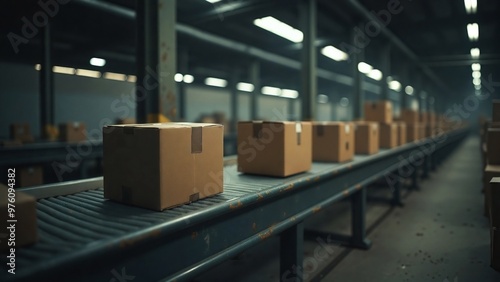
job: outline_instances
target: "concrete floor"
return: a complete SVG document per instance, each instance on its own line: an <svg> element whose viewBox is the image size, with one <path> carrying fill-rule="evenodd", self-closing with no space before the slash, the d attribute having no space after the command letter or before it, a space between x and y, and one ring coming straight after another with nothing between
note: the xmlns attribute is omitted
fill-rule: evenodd
<svg viewBox="0 0 500 282"><path fill-rule="evenodd" d="M405 208L392 208L386 203L372 199L390 196L390 189L379 185L370 188L366 222L368 227L368 237L373 243L371 249L367 251L346 248L335 244L325 245L326 238L314 238L305 242L304 277L306 281L450 281L500 281L500 274L489 267L489 232L488 221L483 215L483 196L480 192L481 178L481 161L479 151L479 139L471 137L467 140L427 179L421 182L421 191L404 193ZM201 282L216 281L280 281L279 273L279 242L277 237L273 237L259 245L222 264L193 280ZM350 211L348 202L341 202L305 222L307 227L327 231L350 234Z"/></svg>

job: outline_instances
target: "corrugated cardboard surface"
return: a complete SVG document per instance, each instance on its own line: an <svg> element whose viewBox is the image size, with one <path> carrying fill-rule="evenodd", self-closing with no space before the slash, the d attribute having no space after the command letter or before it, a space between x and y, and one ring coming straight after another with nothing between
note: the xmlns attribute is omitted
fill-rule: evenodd
<svg viewBox="0 0 500 282"><path fill-rule="evenodd" d="M60 141L67 142L76 142L83 141L87 139L86 134L86 128L85 123L77 122L67 122L69 123L60 124L59 127Z"/></svg>
<svg viewBox="0 0 500 282"><path fill-rule="evenodd" d="M379 127L378 123L374 122L356 122L354 126L355 126L355 153L358 154L368 154L368 155L377 153L379 150Z"/></svg>
<svg viewBox="0 0 500 282"><path fill-rule="evenodd" d="M17 248L34 243L38 240L37 228L36 205L36 199L33 197L21 192L15 192L15 203L10 203L15 205L15 218L17 221L15 224L16 235L15 240L15 248ZM8 218L8 192L8 188L0 183L0 228L3 233L7 233L7 227L11 225L6 221L13 218ZM2 237L0 244L0 251L9 250L14 246L8 246L8 241Z"/></svg>
<svg viewBox="0 0 500 282"><path fill-rule="evenodd" d="M256 122L249 121L238 123L238 171L245 173L283 177L307 171L311 168L312 162L312 124L309 122Z"/></svg>
<svg viewBox="0 0 500 282"><path fill-rule="evenodd" d="M395 123L380 123L380 148L392 148L397 147L398 143L398 125Z"/></svg>
<svg viewBox="0 0 500 282"><path fill-rule="evenodd" d="M408 124L418 123L419 121L419 115L418 111L409 109L405 109L401 110L401 121L405 122Z"/></svg>
<svg viewBox="0 0 500 282"><path fill-rule="evenodd" d="M10 137L11 139L20 141L24 143L30 143L34 141L34 137L32 135L30 131L30 127L28 123L14 123L10 125Z"/></svg>
<svg viewBox="0 0 500 282"><path fill-rule="evenodd" d="M105 127L103 131L104 135L104 196L109 199L154 210L161 210L173 207L223 192L223 129L221 125L211 124L181 123L155 123L151 124L117 125Z"/></svg>
<svg viewBox="0 0 500 282"><path fill-rule="evenodd" d="M355 141L355 131L352 123L336 122L323 122L321 123L313 123L313 137L312 139L313 161L334 162L343 162L352 160L354 156Z"/></svg>
<svg viewBox="0 0 500 282"><path fill-rule="evenodd" d="M419 137L420 127L419 123L413 123L411 124L407 124L407 129L406 127L407 135L407 142L413 142L419 140Z"/></svg>
<svg viewBox="0 0 500 282"><path fill-rule="evenodd" d="M403 145L407 143L407 135L406 128L407 130L406 123L404 122L397 122L398 128L398 146L399 146Z"/></svg>
<svg viewBox="0 0 500 282"><path fill-rule="evenodd" d="M375 102L366 102L364 106L365 116L365 121L372 121L384 123L389 123L393 122L392 103L391 101L377 101Z"/></svg>
<svg viewBox="0 0 500 282"><path fill-rule="evenodd" d="M19 169L18 178L19 176L19 184L18 182L19 187L25 187L41 185L43 184L43 167L41 166L30 166L28 167L24 167Z"/></svg>
<svg viewBox="0 0 500 282"><path fill-rule="evenodd" d="M493 100L492 120L492 122L500 122L500 100Z"/></svg>
<svg viewBox="0 0 500 282"><path fill-rule="evenodd" d="M487 155L488 163L491 164L496 165L500 165L500 128L490 128L488 129L487 142Z"/></svg>

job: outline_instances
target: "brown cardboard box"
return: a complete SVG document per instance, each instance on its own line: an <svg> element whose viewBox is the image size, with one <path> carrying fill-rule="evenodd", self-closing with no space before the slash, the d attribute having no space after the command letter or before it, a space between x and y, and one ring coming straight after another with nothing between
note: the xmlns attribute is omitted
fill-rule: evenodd
<svg viewBox="0 0 500 282"><path fill-rule="evenodd" d="M121 118L117 119L117 124L135 124L137 123L135 118Z"/></svg>
<svg viewBox="0 0 500 282"><path fill-rule="evenodd" d="M18 175L19 179L18 187L26 187L42 185L43 183L43 167L41 166L30 166L28 167L24 167L19 169Z"/></svg>
<svg viewBox="0 0 500 282"><path fill-rule="evenodd" d="M24 143L30 143L34 142L34 138L31 133L30 131L30 127L28 123L14 123L10 125L10 138L14 140L18 140Z"/></svg>
<svg viewBox="0 0 500 282"><path fill-rule="evenodd" d="M418 123L414 123L408 124L407 122L406 134L407 132L407 142L413 142L419 140L420 126L420 124Z"/></svg>
<svg viewBox="0 0 500 282"><path fill-rule="evenodd" d="M380 123L380 148L392 148L397 147L398 143L398 124L396 123Z"/></svg>
<svg viewBox="0 0 500 282"><path fill-rule="evenodd" d="M19 140L4 140L0 142L0 147L9 148L22 146L23 145L21 141Z"/></svg>
<svg viewBox="0 0 500 282"><path fill-rule="evenodd" d="M313 161L342 162L352 160L354 156L355 140L355 135L354 128L352 123L336 122L324 122L322 123L313 123L312 151L313 157Z"/></svg>
<svg viewBox="0 0 500 282"><path fill-rule="evenodd" d="M83 141L87 139L86 134L86 127L84 123L76 122L70 122L68 123L60 124L59 128L60 134L60 141L65 142L76 142Z"/></svg>
<svg viewBox="0 0 500 282"><path fill-rule="evenodd" d="M379 146L380 142L379 138L379 127L378 123L374 122L355 122L355 154L367 154L369 155L377 153L379 150Z"/></svg>
<svg viewBox="0 0 500 282"><path fill-rule="evenodd" d="M150 124L120 125L107 126L103 130L104 190L104 197L116 201L159 211L201 199L219 193L223 192L223 129L221 125L211 124L181 123L152 123Z"/></svg>
<svg viewBox="0 0 500 282"><path fill-rule="evenodd" d="M500 128L490 128L488 129L487 140L487 158L488 164L499 165L500 165Z"/></svg>
<svg viewBox="0 0 500 282"><path fill-rule="evenodd" d="M397 141L398 147L407 143L407 127L405 122L397 122L398 130L398 143Z"/></svg>
<svg viewBox="0 0 500 282"><path fill-rule="evenodd" d="M492 122L500 122L500 100L493 100L492 118Z"/></svg>
<svg viewBox="0 0 500 282"><path fill-rule="evenodd" d="M392 101L377 101L375 102L366 102L364 106L365 116L365 121L372 121L384 123L391 123L393 120L392 105Z"/></svg>
<svg viewBox="0 0 500 282"><path fill-rule="evenodd" d="M426 130L426 125L424 123L420 123L418 126L419 134L418 132L419 138L419 139L423 139L426 138L426 133L425 128Z"/></svg>
<svg viewBox="0 0 500 282"><path fill-rule="evenodd" d="M420 122L423 123L427 123L428 121L428 116L427 112L420 112L419 114L420 118Z"/></svg>
<svg viewBox="0 0 500 282"><path fill-rule="evenodd" d="M15 224L15 249L17 248L35 243L38 239L37 230L36 201L34 197L21 192L15 192L14 203L9 194L9 188L0 183L0 229L10 237L10 229L6 229L12 225L10 224ZM10 255L11 248L14 248L14 246L9 245L9 240L2 238L0 241L0 251L6 251L6 253ZM15 206L15 218L9 217L8 204L11 204ZM12 223L7 220L18 220Z"/></svg>
<svg viewBox="0 0 500 282"><path fill-rule="evenodd" d="M491 196L491 201L488 205L492 208L490 210L491 250L491 267L500 272L500 208L500 177L495 177L490 180L489 184L489 188Z"/></svg>
<svg viewBox="0 0 500 282"><path fill-rule="evenodd" d="M249 121L238 123L238 171L245 173L284 177L307 171L311 168L312 162L312 124L309 122L256 122Z"/></svg>
<svg viewBox="0 0 500 282"><path fill-rule="evenodd" d="M498 165L493 165L487 164L484 170L483 175L483 184L485 201L484 202L485 212L485 216L489 217L490 213L490 208L491 194L489 184L492 178L496 177L500 177L500 166Z"/></svg>
<svg viewBox="0 0 500 282"><path fill-rule="evenodd" d="M411 124L418 123L419 121L419 112L415 110L407 109L403 109L401 113L401 121L408 123L406 124Z"/></svg>

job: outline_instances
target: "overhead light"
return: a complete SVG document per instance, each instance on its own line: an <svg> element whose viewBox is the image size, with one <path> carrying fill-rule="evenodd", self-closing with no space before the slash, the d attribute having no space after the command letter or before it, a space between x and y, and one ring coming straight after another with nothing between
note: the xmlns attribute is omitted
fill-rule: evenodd
<svg viewBox="0 0 500 282"><path fill-rule="evenodd" d="M101 73L99 71L95 71L83 69L77 69L76 71L76 75L80 76L96 78L100 78L101 77Z"/></svg>
<svg viewBox="0 0 500 282"><path fill-rule="evenodd" d="M138 78L134 75L128 75L127 80L128 82L132 82L135 83L137 79Z"/></svg>
<svg viewBox="0 0 500 282"><path fill-rule="evenodd" d="M349 104L349 99L346 97L342 97L340 100L340 106L345 107L347 107Z"/></svg>
<svg viewBox="0 0 500 282"><path fill-rule="evenodd" d="M206 0L207 2L212 3L216 3L222 1L220 0Z"/></svg>
<svg viewBox="0 0 500 282"><path fill-rule="evenodd" d="M279 88L268 86L263 86L261 90L262 94L274 96L280 96L281 94L281 89Z"/></svg>
<svg viewBox="0 0 500 282"><path fill-rule="evenodd" d="M237 90L242 91L249 92L253 92L255 88L253 84L249 83L242 82L238 82L236 88L237 86Z"/></svg>
<svg viewBox="0 0 500 282"><path fill-rule="evenodd" d="M271 16L260 18L254 20L254 25L273 33L284 38L296 43L299 43L303 41L303 33L299 30L296 29L285 23Z"/></svg>
<svg viewBox="0 0 500 282"><path fill-rule="evenodd" d="M468 36L470 41L477 41L479 38L479 25L476 23L472 23L467 25L467 30Z"/></svg>
<svg viewBox="0 0 500 282"><path fill-rule="evenodd" d="M294 99L298 97L299 95L298 91L289 89L283 89L281 92L281 97Z"/></svg>
<svg viewBox="0 0 500 282"><path fill-rule="evenodd" d="M474 85L474 88L477 90L481 90L481 84L477 85Z"/></svg>
<svg viewBox="0 0 500 282"><path fill-rule="evenodd" d="M471 66L472 70L475 71L480 71L481 69L481 65L478 63L473 63Z"/></svg>
<svg viewBox="0 0 500 282"><path fill-rule="evenodd" d="M477 71L473 71L472 73L472 77L475 78L481 78L481 72Z"/></svg>
<svg viewBox="0 0 500 282"><path fill-rule="evenodd" d="M317 102L321 104L325 104L328 103L329 98L328 97L328 96L323 94L319 94L317 98Z"/></svg>
<svg viewBox="0 0 500 282"><path fill-rule="evenodd" d="M479 58L480 54L480 49L478 48L471 48L470 53L472 58Z"/></svg>
<svg viewBox="0 0 500 282"><path fill-rule="evenodd" d="M220 87L226 87L228 82L226 80L218 78L211 77L207 77L205 80L205 84L209 86Z"/></svg>
<svg viewBox="0 0 500 282"><path fill-rule="evenodd" d="M183 78L183 82L189 84L193 83L194 81L194 76L189 74L185 74Z"/></svg>
<svg viewBox="0 0 500 282"><path fill-rule="evenodd" d="M108 72L104 73L104 75L105 79L121 81L125 81L127 80L127 76L124 74Z"/></svg>
<svg viewBox="0 0 500 282"><path fill-rule="evenodd" d="M183 75L179 73L176 73L174 76L174 81L177 82L182 82L183 80Z"/></svg>
<svg viewBox="0 0 500 282"><path fill-rule="evenodd" d="M479 78L474 78L473 80L473 84L476 85L481 85L481 79Z"/></svg>
<svg viewBox="0 0 500 282"><path fill-rule="evenodd" d="M409 95L413 95L414 91L414 88L411 86L409 85L405 87L405 93Z"/></svg>
<svg viewBox="0 0 500 282"><path fill-rule="evenodd" d="M35 70L40 71L41 69L41 65L40 64L36 64L35 66Z"/></svg>
<svg viewBox="0 0 500 282"><path fill-rule="evenodd" d="M105 59L93 57L93 58L90 59L90 63L91 65L101 67L105 65L106 64L106 60Z"/></svg>
<svg viewBox="0 0 500 282"><path fill-rule="evenodd" d="M343 61L348 60L349 57L348 54L342 51L335 47L330 45L331 46L327 46L321 49L321 53L325 56L336 61Z"/></svg>
<svg viewBox="0 0 500 282"><path fill-rule="evenodd" d="M75 69L73 68L58 66L53 66L52 70L53 70L54 73L66 74L71 75L75 74Z"/></svg>
<svg viewBox="0 0 500 282"><path fill-rule="evenodd" d="M369 74L373 69L374 68L370 65L364 62L360 62L358 65L358 71L365 74Z"/></svg>
<svg viewBox="0 0 500 282"><path fill-rule="evenodd" d="M382 79L383 75L383 74L380 70L376 69L374 69L370 71L367 76L375 80L380 81Z"/></svg>
<svg viewBox="0 0 500 282"><path fill-rule="evenodd" d="M395 91L400 92L402 87L401 83L400 82L396 80L393 80L388 83L389 88Z"/></svg>
<svg viewBox="0 0 500 282"><path fill-rule="evenodd" d="M464 0L464 3L467 14L473 14L477 12L477 0Z"/></svg>

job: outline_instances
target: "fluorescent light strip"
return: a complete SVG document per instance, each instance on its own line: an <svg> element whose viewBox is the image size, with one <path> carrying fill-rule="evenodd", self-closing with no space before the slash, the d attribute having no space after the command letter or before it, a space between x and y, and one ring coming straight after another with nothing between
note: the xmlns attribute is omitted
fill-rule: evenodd
<svg viewBox="0 0 500 282"><path fill-rule="evenodd" d="M75 69L73 68L58 66L53 66L52 70L53 70L54 73L64 74L73 75L75 74Z"/></svg>
<svg viewBox="0 0 500 282"><path fill-rule="evenodd" d="M127 80L129 82L133 82L134 84L137 80L137 77L134 75L128 75Z"/></svg>
<svg viewBox="0 0 500 282"><path fill-rule="evenodd" d="M327 95L321 94L319 94L317 98L317 102L321 104L324 104L328 103L329 99Z"/></svg>
<svg viewBox="0 0 500 282"><path fill-rule="evenodd" d="M205 80L205 84L209 86L220 87L226 87L227 85L227 81L223 79L211 77L207 77Z"/></svg>
<svg viewBox="0 0 500 282"><path fill-rule="evenodd" d="M472 73L472 77L475 78L479 78L480 80L481 76L481 72L477 71L473 71Z"/></svg>
<svg viewBox="0 0 500 282"><path fill-rule="evenodd" d="M321 49L321 53L325 56L333 60L338 61L344 61L348 60L349 57L348 54L342 51L335 47L330 45L331 46L327 46Z"/></svg>
<svg viewBox="0 0 500 282"><path fill-rule="evenodd" d="M298 91L289 89L283 89L280 96L286 98L296 99L299 95Z"/></svg>
<svg viewBox="0 0 500 282"><path fill-rule="evenodd" d="M367 75L369 77L375 80L380 81L382 79L383 75L383 73L381 71L377 69L374 69L370 71Z"/></svg>
<svg viewBox="0 0 500 282"><path fill-rule="evenodd" d="M101 73L97 71L88 70L84 69L77 69L76 71L76 75L80 76L96 78L100 78L101 77Z"/></svg>
<svg viewBox="0 0 500 282"><path fill-rule="evenodd" d="M479 58L480 54L480 49L478 48L472 48L470 51L471 57L474 58Z"/></svg>
<svg viewBox="0 0 500 282"><path fill-rule="evenodd" d="M90 63L91 65L101 67L105 65L106 64L106 60L105 59L93 57L93 58L90 59Z"/></svg>
<svg viewBox="0 0 500 282"><path fill-rule="evenodd" d="M405 93L409 95L413 95L414 91L414 88L411 86L409 85L405 87Z"/></svg>
<svg viewBox="0 0 500 282"><path fill-rule="evenodd" d="M281 94L281 89L279 88L268 86L263 86L261 90L262 94L267 95L276 96L280 96Z"/></svg>
<svg viewBox="0 0 500 282"><path fill-rule="evenodd" d="M242 82L237 83L237 86L236 86L239 91L252 92L253 92L255 88L253 84Z"/></svg>
<svg viewBox="0 0 500 282"><path fill-rule="evenodd" d="M477 84L479 85L474 85L474 88L477 90L481 90L481 84Z"/></svg>
<svg viewBox="0 0 500 282"><path fill-rule="evenodd" d="M127 80L127 76L124 74L109 72L105 72L103 77L106 79L113 80L121 81L125 81Z"/></svg>
<svg viewBox="0 0 500 282"><path fill-rule="evenodd" d="M477 11L477 0L464 0L464 4L467 14L475 14Z"/></svg>
<svg viewBox="0 0 500 282"><path fill-rule="evenodd" d="M474 78L473 80L473 84L476 85L481 85L481 79L479 78Z"/></svg>
<svg viewBox="0 0 500 282"><path fill-rule="evenodd" d="M395 91L400 92L402 87L401 83L396 80L393 80L388 83L389 88Z"/></svg>
<svg viewBox="0 0 500 282"><path fill-rule="evenodd" d="M370 65L364 62L360 62L358 65L358 71L365 74L369 74L373 69L374 68Z"/></svg>
<svg viewBox="0 0 500 282"><path fill-rule="evenodd" d="M480 71L481 69L481 65L478 63L473 63L471 66L472 70L475 71Z"/></svg>
<svg viewBox="0 0 500 282"><path fill-rule="evenodd" d="M268 17L259 18L254 20L254 25L255 25L272 33L296 43L299 43L303 41L303 33L299 30L296 29L285 23L280 21L272 16L266 16Z"/></svg>
<svg viewBox="0 0 500 282"><path fill-rule="evenodd" d="M207 2L212 3L216 3L222 1L220 0L206 0Z"/></svg>
<svg viewBox="0 0 500 282"><path fill-rule="evenodd" d="M176 73L174 76L174 77L175 82L182 82L183 80L183 75L179 73Z"/></svg>
<svg viewBox="0 0 500 282"><path fill-rule="evenodd" d="M194 81L194 76L189 74L185 74L187 75L184 75L183 80L184 83L189 84L193 83Z"/></svg>
<svg viewBox="0 0 500 282"><path fill-rule="evenodd" d="M476 23L472 23L467 25L467 30L468 36L470 41L477 41L479 38L479 25Z"/></svg>
<svg viewBox="0 0 500 282"><path fill-rule="evenodd" d="M35 66L35 70L40 71L41 69L41 65L40 64L36 64Z"/></svg>

